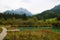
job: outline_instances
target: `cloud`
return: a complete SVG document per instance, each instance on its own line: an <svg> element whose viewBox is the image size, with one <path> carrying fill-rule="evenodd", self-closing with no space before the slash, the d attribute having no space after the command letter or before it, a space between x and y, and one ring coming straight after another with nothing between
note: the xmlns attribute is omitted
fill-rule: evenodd
<svg viewBox="0 0 60 40"><path fill-rule="evenodd" d="M42 11L50 9L56 5L60 4L60 0L0 0L0 11L2 11L8 9L13 9L22 8L20 7L28 9L30 11L34 14L42 12Z"/></svg>
<svg viewBox="0 0 60 40"><path fill-rule="evenodd" d="M30 0L21 0L21 2L30 3Z"/></svg>

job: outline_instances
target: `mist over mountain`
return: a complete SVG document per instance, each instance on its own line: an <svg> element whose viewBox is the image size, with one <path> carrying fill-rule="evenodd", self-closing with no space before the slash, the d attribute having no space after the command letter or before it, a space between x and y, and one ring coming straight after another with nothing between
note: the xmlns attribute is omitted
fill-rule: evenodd
<svg viewBox="0 0 60 40"><path fill-rule="evenodd" d="M32 13L26 9L22 8L18 8L20 9L12 10L8 10L3 13L7 13L12 14L12 13L22 15L22 14L26 14L28 16L32 16Z"/></svg>

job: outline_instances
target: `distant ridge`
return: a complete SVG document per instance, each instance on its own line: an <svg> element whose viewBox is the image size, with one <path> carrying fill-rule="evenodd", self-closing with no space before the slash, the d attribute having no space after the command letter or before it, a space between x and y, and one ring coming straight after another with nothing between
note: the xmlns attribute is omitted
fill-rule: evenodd
<svg viewBox="0 0 60 40"><path fill-rule="evenodd" d="M59 15L60 15L60 5L58 5L53 8L49 10L47 10L39 14L35 15L33 16L35 16L39 19L44 19L55 18Z"/></svg>
<svg viewBox="0 0 60 40"><path fill-rule="evenodd" d="M51 11L59 13L60 11L60 5L59 5L55 6L55 7L51 9Z"/></svg>
<svg viewBox="0 0 60 40"><path fill-rule="evenodd" d="M12 10L8 10L3 13L10 13L13 14L11 13L22 15L22 14L26 14L28 16L32 16L32 13L26 9L22 8L18 8L20 9Z"/></svg>

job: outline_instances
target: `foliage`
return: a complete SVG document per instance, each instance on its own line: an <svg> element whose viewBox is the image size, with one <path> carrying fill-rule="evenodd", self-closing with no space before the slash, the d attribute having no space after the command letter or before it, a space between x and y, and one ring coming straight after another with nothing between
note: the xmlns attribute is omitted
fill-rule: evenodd
<svg viewBox="0 0 60 40"><path fill-rule="evenodd" d="M2 28L0 28L0 34L2 32Z"/></svg>
<svg viewBox="0 0 60 40"><path fill-rule="evenodd" d="M57 22L52 24L53 26L53 28L60 29L60 22Z"/></svg>

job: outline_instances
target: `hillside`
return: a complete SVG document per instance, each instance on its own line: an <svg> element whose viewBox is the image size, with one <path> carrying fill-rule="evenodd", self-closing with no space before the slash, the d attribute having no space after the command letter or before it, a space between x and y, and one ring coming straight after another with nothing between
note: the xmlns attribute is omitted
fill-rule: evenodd
<svg viewBox="0 0 60 40"><path fill-rule="evenodd" d="M33 16L35 16L39 19L46 19L55 18L59 16L60 16L60 5L58 5L53 8L49 10L47 10L39 14L35 15Z"/></svg>

